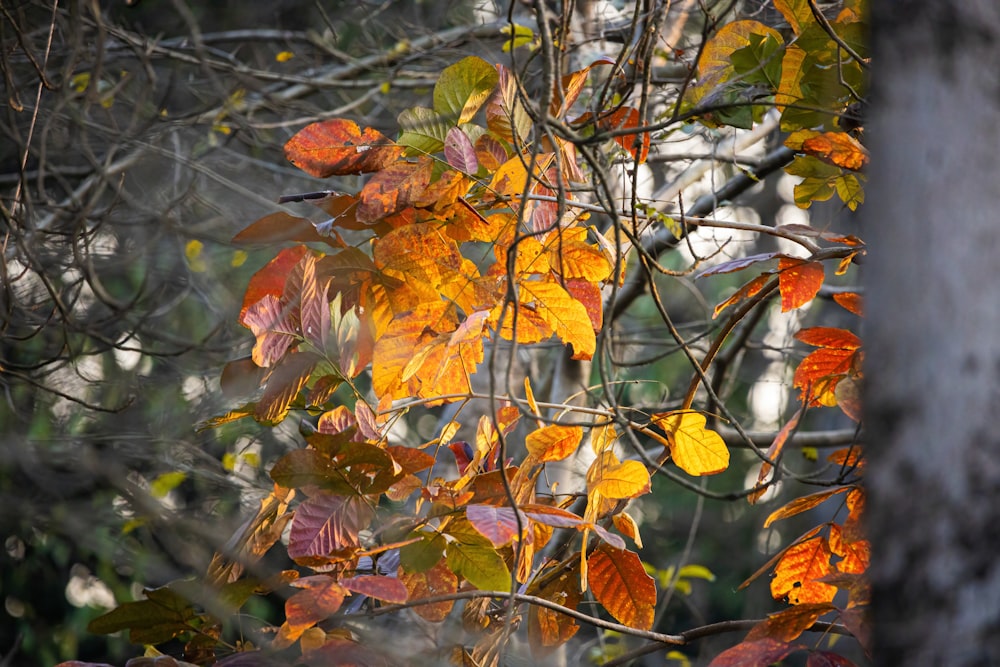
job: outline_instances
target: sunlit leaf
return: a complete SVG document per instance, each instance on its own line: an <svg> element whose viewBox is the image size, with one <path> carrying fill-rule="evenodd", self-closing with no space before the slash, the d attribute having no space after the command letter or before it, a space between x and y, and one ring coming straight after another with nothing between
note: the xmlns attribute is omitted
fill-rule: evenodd
<svg viewBox="0 0 1000 667"><path fill-rule="evenodd" d="M476 530L490 541L494 547L500 547L508 544L518 536L518 511L510 507L501 507L489 505L473 504L466 507L466 514L469 521ZM527 519L522 515L520 523L522 528L527 526Z"/></svg>
<svg viewBox="0 0 1000 667"><path fill-rule="evenodd" d="M446 555L448 567L456 574L462 577L478 589L503 591L509 589L511 584L510 573L502 557L488 542L484 544L465 543L454 541L447 544Z"/></svg>
<svg viewBox="0 0 1000 667"><path fill-rule="evenodd" d="M408 591L408 600L415 601L430 597L455 593L458 589L458 578L446 564L440 559L431 567L422 571L401 571L400 580L406 587ZM455 603L452 599L432 604L416 605L413 610L426 621L439 622L445 619L451 611Z"/></svg>
<svg viewBox="0 0 1000 667"><path fill-rule="evenodd" d="M559 338L573 346L573 359L591 359L596 348L596 336L586 309L580 302L574 299L556 282L550 280L532 281L520 282L521 300L522 305L531 306L545 322L551 326Z"/></svg>
<svg viewBox="0 0 1000 667"><path fill-rule="evenodd" d="M543 658L575 635L580 627L573 618L557 611L536 605L530 605L528 611L528 638L533 657L537 660ZM554 577L550 576L552 572L543 570L536 579L545 583L530 587L528 593L556 603L573 610L577 608L582 598L579 583L578 559L573 558L574 566L567 568Z"/></svg>
<svg viewBox="0 0 1000 667"><path fill-rule="evenodd" d="M826 603L801 604L770 615L767 619L756 626L750 631L744 641L754 641L767 638L785 642L793 641L814 624L819 617L835 609L831 603Z"/></svg>
<svg viewBox="0 0 1000 667"><path fill-rule="evenodd" d="M822 263L782 257L779 261L778 269L779 287L782 303L782 313L798 308L812 300L823 284L824 276L824 268Z"/></svg>
<svg viewBox="0 0 1000 667"><path fill-rule="evenodd" d="M598 493L605 499L622 499L633 498L646 493L650 490L650 476L644 464L638 461L632 460L620 462L612 450L606 450L596 459L592 463L587 474L587 483L588 493Z"/></svg>
<svg viewBox="0 0 1000 667"><path fill-rule="evenodd" d="M469 122L492 93L498 82L498 74L494 66L475 56L469 56L443 70L433 91L434 110L440 114L449 118L456 125Z"/></svg>
<svg viewBox="0 0 1000 667"><path fill-rule="evenodd" d="M386 217L405 209L422 196L430 181L432 163L425 158L414 162L400 162L379 171L369 179L359 194L360 202L356 214L358 220L362 222L372 222Z"/></svg>
<svg viewBox="0 0 1000 667"><path fill-rule="evenodd" d="M285 604L285 619L273 643L274 648L284 648L296 641L306 630L335 613L339 610L348 592L332 577L325 575L314 575L300 578L292 583L294 587L304 589L290 597Z"/></svg>
<svg viewBox="0 0 1000 667"><path fill-rule="evenodd" d="M288 276L301 259L308 251L307 247L299 245L292 248L283 249L264 267L258 271L251 277L246 290L239 318L240 323L247 327L245 320L246 313L253 304L257 303L266 296L270 295L279 300L284 292L286 281Z"/></svg>
<svg viewBox="0 0 1000 667"><path fill-rule="evenodd" d="M852 487L837 487L839 488L829 489L823 491L793 499L785 505L771 513L766 519L764 523L764 528L768 527L775 522L798 514L809 510L817 506L826 500L835 495L848 491Z"/></svg>
<svg viewBox="0 0 1000 667"><path fill-rule="evenodd" d="M354 121L342 119L331 119L308 125L291 138L285 145L285 155L290 162L312 176L323 178L333 176L377 172L402 156L402 149L375 129L365 128L363 132Z"/></svg>
<svg viewBox="0 0 1000 667"><path fill-rule="evenodd" d="M830 561L832 556L827 539L821 536L817 536L798 543L787 549L782 555L776 567L770 585L771 595L778 600L786 599L790 604L815 603L830 603L836 593L836 588L816 580L834 571Z"/></svg>
<svg viewBox="0 0 1000 667"><path fill-rule="evenodd" d="M654 415L654 422L665 431L671 444L671 458L677 466L689 474L698 476L720 473L728 468L730 458L728 449L722 437L716 432L706 428L706 418L701 413L687 411L675 413L666 413Z"/></svg>
<svg viewBox="0 0 1000 667"><path fill-rule="evenodd" d="M563 460L574 453L582 440L583 431L581 427L551 424L539 428L528 434L525 439L525 445L529 453L540 463Z"/></svg>
<svg viewBox="0 0 1000 667"><path fill-rule="evenodd" d="M364 498L355 496L347 497L326 493L317 493L297 507L289 536L288 553L292 559L323 559L339 551L360 547L358 532L367 527L375 512Z"/></svg>
<svg viewBox="0 0 1000 667"><path fill-rule="evenodd" d="M654 580L645 571L638 555L630 551L616 549L607 545L600 545L589 557L588 583L595 597L615 619L624 624L642 630L648 630L652 627L656 598L656 590Z"/></svg>
<svg viewBox="0 0 1000 667"><path fill-rule="evenodd" d="M432 109L421 107L410 107L400 113L397 120L401 130L398 143L410 149L409 154L433 154L442 150L448 133L452 126L446 118Z"/></svg>

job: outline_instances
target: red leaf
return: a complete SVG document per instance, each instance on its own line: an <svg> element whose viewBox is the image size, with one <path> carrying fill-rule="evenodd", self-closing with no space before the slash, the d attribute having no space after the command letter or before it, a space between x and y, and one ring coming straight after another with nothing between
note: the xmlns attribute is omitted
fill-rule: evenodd
<svg viewBox="0 0 1000 667"><path fill-rule="evenodd" d="M708 667L767 667L783 659L793 652L805 647L799 645L795 645L768 638L755 641L741 643L721 653L710 663Z"/></svg>
<svg viewBox="0 0 1000 667"><path fill-rule="evenodd" d="M290 531L288 550L289 556L294 559L324 559L340 551L360 547L358 532L368 526L375 513L365 499L360 497L345 497L327 493L318 493L297 507Z"/></svg>
<svg viewBox="0 0 1000 667"><path fill-rule="evenodd" d="M782 299L782 313L798 308L813 299L823 283L824 277L824 269L822 263L782 257L779 261L779 288Z"/></svg>
<svg viewBox="0 0 1000 667"><path fill-rule="evenodd" d="M817 651L810 654L807 660L806 667L856 667L855 663L843 656L827 651Z"/></svg>
<svg viewBox="0 0 1000 667"><path fill-rule="evenodd" d="M300 302L300 324L303 337L313 345L321 353L325 351L328 337L331 326L330 305L327 295L328 285L327 281L317 282L316 275L316 261L312 255L307 255L303 260L303 275Z"/></svg>
<svg viewBox="0 0 1000 667"><path fill-rule="evenodd" d="M852 292L846 293L838 293L833 296L834 301L849 311L859 316L863 316L863 305L862 298L859 294Z"/></svg>
<svg viewBox="0 0 1000 667"><path fill-rule="evenodd" d="M275 258L252 276L247 287L239 319L240 323L249 328L244 319L249 307L262 299L265 295L271 295L279 299L283 294L287 277L305 254L309 251L307 247L299 245L292 248L282 249Z"/></svg>
<svg viewBox="0 0 1000 667"><path fill-rule="evenodd" d="M353 593L365 595L392 604L401 604L406 602L408 598L407 587L394 576L382 576L361 575L341 580L340 584Z"/></svg>
<svg viewBox="0 0 1000 667"><path fill-rule="evenodd" d="M488 505L477 504L468 506L466 513L469 521L477 531L485 537L496 547L505 546L518 536L518 523L516 510L510 507L499 507ZM522 515L521 523L522 527L527 527L527 521Z"/></svg>
<svg viewBox="0 0 1000 667"><path fill-rule="evenodd" d="M362 132L354 121L342 119L332 119L308 125L291 138L285 145L285 155L290 162L312 176L323 178L335 175L345 175L375 172L383 169L389 164L402 156L404 150L373 128L367 128Z"/></svg>
<svg viewBox="0 0 1000 667"><path fill-rule="evenodd" d="M819 617L836 609L831 603L819 603L817 604L804 604L789 608L771 615L765 620L755 626L746 637L745 641L754 641L760 639L769 638L786 642L790 642L798 638L801 634L815 623Z"/></svg>
<svg viewBox="0 0 1000 667"><path fill-rule="evenodd" d="M829 327L814 327L801 330L795 334L795 338L810 345L826 348L846 350L854 350L860 348L862 343L860 338L848 330Z"/></svg>

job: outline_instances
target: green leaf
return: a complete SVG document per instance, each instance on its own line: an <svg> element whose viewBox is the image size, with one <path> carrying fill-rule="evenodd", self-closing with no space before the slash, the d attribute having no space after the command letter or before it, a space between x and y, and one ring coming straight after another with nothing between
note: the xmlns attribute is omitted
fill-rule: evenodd
<svg viewBox="0 0 1000 667"><path fill-rule="evenodd" d="M434 533L411 533L410 537L419 536L421 541L400 547L400 563L405 571L411 573L422 573L429 570L440 561L448 543L442 534Z"/></svg>
<svg viewBox="0 0 1000 667"><path fill-rule="evenodd" d="M463 577L478 589L503 591L509 589L511 584L510 573L503 559L491 545L469 544L455 541L448 544L447 549L447 565L455 573Z"/></svg>
<svg viewBox="0 0 1000 667"><path fill-rule="evenodd" d="M451 125L448 119L431 109L424 107L415 107L406 109L399 114L397 120L402 131L396 143L407 148L407 154L411 155L422 154L432 154L443 150L446 137Z"/></svg>
<svg viewBox="0 0 1000 667"><path fill-rule="evenodd" d="M129 631L130 642L137 644L159 644L170 640L193 628L189 622L196 617L194 609L188 601L168 588L145 590L147 599L124 603L115 609L92 620L87 627L88 632L96 634L109 634L125 630Z"/></svg>
<svg viewBox="0 0 1000 667"><path fill-rule="evenodd" d="M435 111L451 120L454 125L469 122L492 93L498 82L498 75L496 69L484 60L474 56L470 56L444 69L433 91L433 106Z"/></svg>

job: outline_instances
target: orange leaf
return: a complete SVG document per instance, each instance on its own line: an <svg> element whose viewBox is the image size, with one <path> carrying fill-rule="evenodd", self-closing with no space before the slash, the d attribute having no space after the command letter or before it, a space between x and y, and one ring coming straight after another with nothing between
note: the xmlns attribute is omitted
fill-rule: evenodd
<svg viewBox="0 0 1000 667"><path fill-rule="evenodd" d="M840 526L832 523L829 542L831 551L842 558L836 563L836 567L839 572L854 574L862 574L867 571L870 560L870 546L867 540L848 541Z"/></svg>
<svg viewBox="0 0 1000 667"><path fill-rule="evenodd" d="M792 258L780 257L779 262L779 288L782 299L782 313L799 307L812 300L822 285L824 278L824 269L822 264L818 262L811 262Z"/></svg>
<svg viewBox="0 0 1000 667"><path fill-rule="evenodd" d="M643 547L638 525L633 517L624 511L612 516L613 523L616 529L620 532L633 540L639 549Z"/></svg>
<svg viewBox="0 0 1000 667"><path fill-rule="evenodd" d="M801 330L795 334L795 338L810 345L826 348L849 350L854 350L861 347L861 339L848 330L828 327L813 327Z"/></svg>
<svg viewBox="0 0 1000 667"><path fill-rule="evenodd" d="M588 583L595 597L616 620L623 624L642 630L648 630L652 627L656 597L656 589L654 581L645 571L638 555L633 552L615 548L603 543L592 554L589 559Z"/></svg>
<svg viewBox="0 0 1000 667"><path fill-rule="evenodd" d="M850 487L842 487L823 491L794 499L768 516L763 524L765 529L775 522L798 514L809 510L817 506L832 496L848 491Z"/></svg>
<svg viewBox="0 0 1000 667"><path fill-rule="evenodd" d="M458 588L458 578L447 566L443 559L425 572L409 572L401 570L399 576L409 593L409 601L416 601L424 598L455 593ZM425 620L433 622L440 622L447 617L454 605L454 601L449 600L432 604L414 606L414 611Z"/></svg>
<svg viewBox="0 0 1000 667"><path fill-rule="evenodd" d="M836 593L836 587L815 580L834 571L830 561L832 555L826 538L817 536L794 545L786 550L777 564L770 587L772 596L777 600L786 599L791 604L831 602Z"/></svg>
<svg viewBox="0 0 1000 667"><path fill-rule="evenodd" d="M287 277L309 249L302 245L291 248L282 249L276 257L251 277L246 290L239 318L240 323L248 327L244 320L249 307L269 294L279 299L283 295Z"/></svg>
<svg viewBox="0 0 1000 667"><path fill-rule="evenodd" d="M719 314L730 306L743 300L754 296L760 292L768 282L771 276L767 274L764 274L756 277L744 285L735 293L724 301L718 304L713 311L713 319L718 317Z"/></svg>
<svg viewBox="0 0 1000 667"><path fill-rule="evenodd" d="M320 178L332 176L366 173L379 171L403 155L403 149L374 129L366 127L363 133L355 122L342 119L332 119L308 125L291 138L285 145L285 155L290 162L311 175Z"/></svg>
<svg viewBox="0 0 1000 667"><path fill-rule="evenodd" d="M293 241L301 243L309 243L322 242L335 247L340 247L334 237L321 235L314 224L308 219L291 215L283 211L279 211L261 218L239 232L231 241L235 244L252 244L271 245L287 241Z"/></svg>
<svg viewBox="0 0 1000 667"><path fill-rule="evenodd" d="M385 218L414 204L423 194L430 182L432 163L429 159L422 158L415 162L400 162L379 171L367 182L359 194L360 202L355 215L359 221L367 223Z"/></svg>
<svg viewBox="0 0 1000 667"><path fill-rule="evenodd" d="M537 660L543 658L575 635L580 627L572 617L538 605L530 605L528 612L528 637L533 657ZM541 586L529 588L529 594L551 601L573 610L577 608L581 599L579 584L578 559L574 558L573 565L567 568L555 578L550 578L551 570L543 570L536 579L544 582Z"/></svg>
<svg viewBox="0 0 1000 667"><path fill-rule="evenodd" d="M868 162L869 158L867 150L852 136L843 132L827 132L802 140L802 151L830 164L843 168L855 171L861 170Z"/></svg>
<svg viewBox="0 0 1000 667"><path fill-rule="evenodd" d="M556 282L547 279L539 281L523 281L519 283L521 307L530 307L553 329L556 335L566 343L573 345L573 359L591 359L596 348L596 336L586 308L578 301L571 297L567 291Z"/></svg>
<svg viewBox="0 0 1000 667"><path fill-rule="evenodd" d="M318 622L324 620L339 610L348 591L333 578L327 575L316 575L298 578L289 585L303 590L291 596L285 603L286 619L273 643L275 648L283 648L289 646L307 630Z"/></svg>
<svg viewBox="0 0 1000 667"><path fill-rule="evenodd" d="M862 297L859 294L852 292L846 293L838 293L833 296L834 301L849 311L859 316L863 315Z"/></svg>
<svg viewBox="0 0 1000 667"><path fill-rule="evenodd" d="M582 440L583 431L581 427L552 424L540 428L528 434L525 440L527 451L540 463L563 460L574 453Z"/></svg>
<svg viewBox="0 0 1000 667"><path fill-rule="evenodd" d="M803 604L769 615L767 619L756 625L748 634L744 641L754 641L767 638L785 642L791 642L798 638L801 634L815 623L820 616L836 609L831 603L815 603L813 604Z"/></svg>
<svg viewBox="0 0 1000 667"><path fill-rule="evenodd" d="M670 445L671 457L675 464L690 475L700 476L720 473L728 468L730 456L724 441L720 435L710 429L705 428L706 422L705 416L697 412L688 411L684 412L666 413L653 415L653 422L666 432Z"/></svg>
<svg viewBox="0 0 1000 667"><path fill-rule="evenodd" d="M780 455L788 438L796 431L803 409L799 409L793 416L782 428L776 436L766 453L769 460L775 461ZM767 487L763 486L773 467L770 463L762 460L756 483L759 487L747 497L749 504L754 505L766 493Z"/></svg>

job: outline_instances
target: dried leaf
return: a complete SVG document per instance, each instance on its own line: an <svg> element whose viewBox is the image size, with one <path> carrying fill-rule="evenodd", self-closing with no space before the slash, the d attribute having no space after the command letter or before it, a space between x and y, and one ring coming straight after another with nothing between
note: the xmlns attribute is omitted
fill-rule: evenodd
<svg viewBox="0 0 1000 667"><path fill-rule="evenodd" d="M458 590L458 578L443 561L439 559L434 566L422 572L410 572L403 570L400 574L400 580L406 587L409 594L407 598L411 601L417 601L425 598L454 593ZM440 602L415 606L414 611L425 620L432 622L439 622L444 620L451 611L454 605L454 600Z"/></svg>
<svg viewBox="0 0 1000 667"><path fill-rule="evenodd" d="M744 641L748 642L768 638L784 642L792 642L817 621L819 617L836 609L832 603L815 603L813 604L803 604L769 615L767 619L754 627L748 634Z"/></svg>
<svg viewBox="0 0 1000 667"><path fill-rule="evenodd" d="M764 523L764 528L768 527L775 522L801 513L809 510L817 506L833 496L848 491L852 487L839 487L796 498L780 508L771 513L766 519Z"/></svg>

